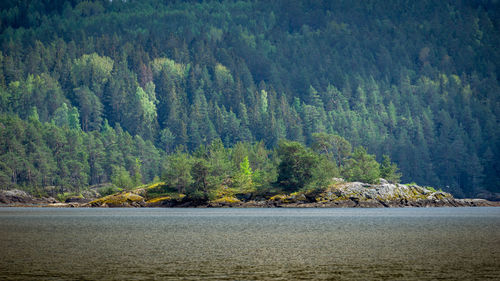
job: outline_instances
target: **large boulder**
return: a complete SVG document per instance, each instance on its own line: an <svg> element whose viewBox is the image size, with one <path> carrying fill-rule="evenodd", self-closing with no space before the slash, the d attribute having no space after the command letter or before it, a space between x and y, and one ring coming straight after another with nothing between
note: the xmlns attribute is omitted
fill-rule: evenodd
<svg viewBox="0 0 500 281"><path fill-rule="evenodd" d="M3 204L10 204L23 203L27 204L31 203L35 203L35 201L33 197L24 191L16 189L12 189L14 190L4 190L0 191L0 203Z"/></svg>
<svg viewBox="0 0 500 281"><path fill-rule="evenodd" d="M0 190L0 204L10 205L15 206L23 206L40 205L44 205L58 202L54 198L50 197L36 198L24 191L16 189L11 190Z"/></svg>

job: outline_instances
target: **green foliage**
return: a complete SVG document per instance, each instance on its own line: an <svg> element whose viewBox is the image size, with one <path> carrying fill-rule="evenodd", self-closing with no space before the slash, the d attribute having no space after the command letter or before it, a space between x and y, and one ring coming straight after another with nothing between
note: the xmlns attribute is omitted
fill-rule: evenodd
<svg viewBox="0 0 500 281"><path fill-rule="evenodd" d="M173 187L177 189L178 193L184 193L190 186L193 182L193 178L191 172L193 162L189 154L181 152L179 149L175 153L167 157L166 163L162 175L162 180L169 186Z"/></svg>
<svg viewBox="0 0 500 281"><path fill-rule="evenodd" d="M74 60L71 70L72 81L76 88L84 85L88 87L101 98L105 83L111 78L111 72L113 69L114 61L108 57L103 57L94 52L91 54L85 54L81 57Z"/></svg>
<svg viewBox="0 0 500 281"><path fill-rule="evenodd" d="M252 177L253 173L249 163L248 157L245 157L239 166L240 166L239 173L238 171L234 177L234 185L236 189L237 189L239 193L251 193L255 191L255 187L252 181Z"/></svg>
<svg viewBox="0 0 500 281"><path fill-rule="evenodd" d="M123 191L123 189L115 186L113 185L108 185L103 187L102 187L98 189L98 191L101 196L102 197L106 196Z"/></svg>
<svg viewBox="0 0 500 281"><path fill-rule="evenodd" d="M233 159L229 150L239 142L250 143L262 141L264 148L274 149L280 139L289 139L311 145L316 152L326 156L341 171L348 169L351 145L362 145L379 157L388 154L404 174L403 180L444 187L458 195L472 195L483 188L498 192L500 182L498 121L500 52L497 18L498 4L494 1L419 1L413 4L390 0L383 5L374 5L365 1L295 1L286 5L279 1L134 1L72 1L60 6L48 1L33 0L28 6L22 1L6 1L0 14L0 113L18 117L34 126L26 132L12 132L16 137L2 148L0 182L8 187L30 185L77 189L73 184L85 185L109 182L113 164L132 172L135 159L140 157L143 182L160 174L160 157L183 145L189 152L220 139L226 150L204 156L216 186L235 175L244 156L248 156L253 171L252 183L261 188L278 179L277 166L273 157L260 158L252 147ZM71 141L68 131L79 129L82 142L73 149L65 149ZM50 128L44 123L53 121L60 128ZM21 127L8 125L7 130Z"/></svg>
<svg viewBox="0 0 500 281"><path fill-rule="evenodd" d="M133 166L132 174L133 178L132 177L134 185L137 186L141 185L143 183L142 181L141 162L139 158L137 158L135 159L135 163Z"/></svg>
<svg viewBox="0 0 500 281"><path fill-rule="evenodd" d="M348 160L346 167L343 173L344 177L351 181L358 181L366 183L376 183L380 177L380 165L375 161L375 156L367 153L365 148L361 147L356 147L351 159Z"/></svg>
<svg viewBox="0 0 500 281"><path fill-rule="evenodd" d="M401 175L402 174L398 172L398 168L396 164L395 163L391 163L390 157L386 155L383 155L383 160L380 166L380 176L388 181L388 182L393 183L399 183Z"/></svg>
<svg viewBox="0 0 500 281"><path fill-rule="evenodd" d="M352 147L350 143L341 136L323 133L314 133L312 136L313 140L312 144L312 148L317 152L325 155L337 164L337 166L339 169L343 167L347 158L350 156Z"/></svg>
<svg viewBox="0 0 500 281"><path fill-rule="evenodd" d="M249 177L247 178L251 179L252 171L248 160L248 156L247 158L246 156L240 164L240 174L244 176L245 177Z"/></svg>
<svg viewBox="0 0 500 281"><path fill-rule="evenodd" d="M217 182L221 182L230 175L232 174L235 169L232 164L230 160L230 154L228 149L224 147L222 141L218 140L214 140L207 148L207 152L206 157L209 164L211 168L211 174Z"/></svg>
<svg viewBox="0 0 500 281"><path fill-rule="evenodd" d="M312 170L312 177L310 182L306 186L306 190L319 190L323 189L328 186L332 183L332 179L340 176L339 170L335 163L329 159L325 157L320 156L318 165Z"/></svg>
<svg viewBox="0 0 500 281"><path fill-rule="evenodd" d="M60 127L50 123L42 123L32 116L28 122L15 117L0 116L0 127L5 133L0 138L0 176L3 186L28 186L36 194L78 192L89 184L114 183L99 190L100 194L107 195L142 185L143 181L158 181L161 154L154 147L150 141L144 141L139 135L133 138L118 126L115 130L105 123L101 133L70 129L68 126ZM241 142L231 149L224 146L220 139L207 146L201 146L191 154L179 148L176 152L165 157L162 175L164 182L147 192L151 198L183 193L194 200L213 200L224 197L232 198L239 194L265 194L273 189L272 185L276 183L287 192L303 188L311 190L324 188L330 184L332 178L339 176L339 169L328 155L317 153L298 142L282 141L274 153L266 149L263 143L247 143ZM366 166L356 149L355 160L349 167L354 170L362 170Z"/></svg>
<svg viewBox="0 0 500 281"><path fill-rule="evenodd" d="M112 167L113 171L111 177L111 182L116 186L123 189L129 189L133 187L134 186L134 182L130 175L130 174L124 167L120 166L113 165Z"/></svg>
<svg viewBox="0 0 500 281"><path fill-rule="evenodd" d="M319 157L309 149L305 147L301 143L288 141L281 141L278 146L277 150L277 154L280 160L280 163L278 167L278 179L277 183L286 191L295 191L302 188L307 184L311 182L313 175L313 171L319 163Z"/></svg>
<svg viewBox="0 0 500 281"><path fill-rule="evenodd" d="M191 173L193 178L193 182L190 194L188 195L196 195L198 199L200 193L203 194L206 199L210 191L210 190L214 188L214 184L210 174L210 168L208 163L205 159L201 158L202 159L196 159L193 164L191 169Z"/></svg>

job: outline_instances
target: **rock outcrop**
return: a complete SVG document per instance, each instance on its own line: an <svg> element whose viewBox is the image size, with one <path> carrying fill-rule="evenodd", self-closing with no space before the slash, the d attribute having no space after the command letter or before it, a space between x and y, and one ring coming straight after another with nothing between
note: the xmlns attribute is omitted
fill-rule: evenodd
<svg viewBox="0 0 500 281"><path fill-rule="evenodd" d="M382 179L380 184L369 184L358 182L350 182L338 181L332 186L320 192L297 192L289 194L281 194L273 196L266 200L255 200L219 203L211 202L208 207L283 207L306 208L314 207L319 208L346 208L353 207L370 208L393 207L463 207L486 206L500 206L500 202L493 202L482 199L456 199L449 193L415 185L392 184Z"/></svg>
<svg viewBox="0 0 500 281"><path fill-rule="evenodd" d="M18 189L14 189L12 190L0 190L0 205L17 206L28 206L32 205L51 204L58 201L51 197L41 198L37 198L30 195L26 192Z"/></svg>
<svg viewBox="0 0 500 281"><path fill-rule="evenodd" d="M82 196L68 198L65 203L60 203L52 198L35 198L23 191L18 190L0 191L0 205L15 206L79 207L238 207L249 208L284 207L307 208L345 208L352 207L371 208L394 207L464 207L487 206L500 206L500 202L490 201L483 199L456 199L449 193L415 185L391 184L381 178L380 184L369 184L358 182L346 182L337 178L336 183L325 189L311 191L297 192L289 194L271 194L255 196L248 194L244 196L226 196L210 201L201 198L196 200L182 194L172 193L158 196L156 192L161 191L163 187L160 183L136 189L132 191L121 192L90 201Z"/></svg>
<svg viewBox="0 0 500 281"><path fill-rule="evenodd" d="M146 205L143 197L135 193L129 192L124 192L122 193L114 194L89 202L83 206L98 207L145 207Z"/></svg>
<svg viewBox="0 0 500 281"><path fill-rule="evenodd" d="M307 194L293 193L287 196L281 196L276 200L277 196L270 199L276 207L363 207L367 208L374 207L451 207L486 206L500 206L500 204L481 199L456 199L449 193L415 185L392 184L382 179L380 184L369 184L358 182L340 182L330 187L313 198Z"/></svg>

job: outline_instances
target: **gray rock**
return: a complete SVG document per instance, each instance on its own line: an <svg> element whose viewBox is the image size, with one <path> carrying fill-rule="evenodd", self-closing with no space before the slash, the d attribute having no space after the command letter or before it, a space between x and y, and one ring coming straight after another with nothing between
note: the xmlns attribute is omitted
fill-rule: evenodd
<svg viewBox="0 0 500 281"><path fill-rule="evenodd" d="M389 184L389 183L386 179L380 178L379 179L379 183L382 184Z"/></svg>
<svg viewBox="0 0 500 281"><path fill-rule="evenodd" d="M34 198L24 191L18 190L19 189L15 189L11 190L4 190L0 191L0 203L5 204L26 203L33 203L37 201Z"/></svg>

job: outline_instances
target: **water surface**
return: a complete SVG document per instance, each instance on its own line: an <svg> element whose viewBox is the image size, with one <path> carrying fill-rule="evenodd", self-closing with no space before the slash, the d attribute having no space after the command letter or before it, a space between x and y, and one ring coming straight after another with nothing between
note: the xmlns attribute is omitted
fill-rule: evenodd
<svg viewBox="0 0 500 281"><path fill-rule="evenodd" d="M350 209L61 209L39 208L0 208L0 280L242 280L395 280L496 280L500 279L500 208Z"/></svg>

